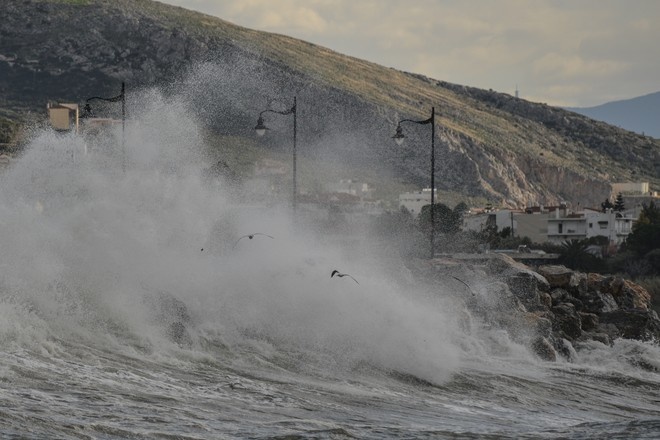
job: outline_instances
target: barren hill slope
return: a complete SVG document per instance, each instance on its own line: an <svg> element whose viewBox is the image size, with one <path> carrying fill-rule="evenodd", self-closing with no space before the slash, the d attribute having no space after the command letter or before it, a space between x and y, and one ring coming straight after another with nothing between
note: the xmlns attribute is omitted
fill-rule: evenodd
<svg viewBox="0 0 660 440"><path fill-rule="evenodd" d="M44 112L47 100L83 101L88 96L117 94L119 82L125 81L129 91L156 84L185 97L186 103L206 126L224 136L251 137L256 115L272 98L289 106L295 94L298 104L300 154L309 161L342 160L369 175L427 186L429 181L430 130L426 127L405 127L409 142L396 149L390 139L400 118L428 119L432 105L436 112L436 185L440 190L510 206L565 201L596 206L609 195L610 182L650 181L654 188L660 188L660 141L629 132L566 110L518 99L506 94L461 86L377 65L289 37L250 30L213 17L149 0L3 0L0 8L0 108L14 112ZM287 134L271 136L270 145L287 142ZM140 103L129 100L129 115L139 111Z"/></svg>

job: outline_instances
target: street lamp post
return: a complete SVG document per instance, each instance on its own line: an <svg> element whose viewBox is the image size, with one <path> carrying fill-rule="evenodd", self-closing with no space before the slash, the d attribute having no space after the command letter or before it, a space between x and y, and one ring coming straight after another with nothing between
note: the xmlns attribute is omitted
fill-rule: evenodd
<svg viewBox="0 0 660 440"><path fill-rule="evenodd" d="M434 258L435 226L434 218L435 214L434 204L435 206L435 126L435 111L433 106L432 109L430 118L423 120L417 120L403 119L398 122L395 135L392 137L398 145L402 145L405 137L402 130L401 124L407 122L425 125L430 123L431 127L431 221L430 244L430 258Z"/></svg>
<svg viewBox="0 0 660 440"><path fill-rule="evenodd" d="M293 166L292 189L292 207L295 215L297 204L297 177L296 160L297 132L297 106L296 97L294 96L293 101L293 105L290 109L283 111L279 111L268 109L260 112L255 130L258 136L263 136L269 128L264 125L263 117L262 115L266 113L274 113L282 115L286 115L293 114Z"/></svg>
<svg viewBox="0 0 660 440"><path fill-rule="evenodd" d="M122 107L122 168L124 172L126 170L125 127L125 84L126 83L122 82L121 89L121 93L114 97L109 98L99 97L91 97L86 99L86 103L84 109L84 113L88 115L92 114L92 110L89 102L93 100L99 100L109 102L122 102Z"/></svg>

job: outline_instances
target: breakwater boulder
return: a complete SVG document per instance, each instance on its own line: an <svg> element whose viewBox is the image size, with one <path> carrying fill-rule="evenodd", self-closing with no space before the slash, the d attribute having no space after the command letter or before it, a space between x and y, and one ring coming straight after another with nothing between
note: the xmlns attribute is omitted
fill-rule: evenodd
<svg viewBox="0 0 660 440"><path fill-rule="evenodd" d="M655 311L650 308L651 296L642 286L621 277L589 273L581 273L560 265L545 265L534 269L528 268L547 281L536 286L529 284L523 290L512 289L513 293L518 296L523 305L529 306L528 299L548 292L550 299L550 303L542 301L534 306L535 310L541 312L544 319L549 319L553 326L550 334L538 334L534 346L539 348L536 353L547 359L553 359L548 353L546 341L559 351L563 351L566 344L594 340L610 345L614 339L623 338L651 341L660 341L660 319ZM520 268L520 264L503 255L497 255L498 265L509 264L510 268Z"/></svg>
<svg viewBox="0 0 660 440"><path fill-rule="evenodd" d="M561 265L543 265L533 268L516 261L508 255L494 253L477 255L472 258L445 256L430 263L417 262L413 264L417 269L424 267L424 271L416 270L417 274L425 277L434 276L436 283L444 281L445 285L451 285L453 277L472 281L473 286L481 285L482 296L498 295L499 301L494 303L491 298L488 304L479 301L479 289L475 287L465 304L481 316L499 325L509 322L523 323L527 331L529 345L541 358L552 361L562 356L570 360L575 352L574 347L586 341L597 341L610 346L616 338L633 339L660 343L660 319L651 306L651 296L642 286L621 277L578 272ZM495 310L491 304L507 304L502 310ZM521 335L520 328L514 328L510 333ZM506 319L499 315L507 313Z"/></svg>

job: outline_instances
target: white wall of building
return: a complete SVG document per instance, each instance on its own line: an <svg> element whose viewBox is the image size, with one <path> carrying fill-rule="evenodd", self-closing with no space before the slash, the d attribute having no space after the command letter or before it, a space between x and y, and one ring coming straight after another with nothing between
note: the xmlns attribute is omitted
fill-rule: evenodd
<svg viewBox="0 0 660 440"><path fill-rule="evenodd" d="M606 236L613 244L621 244L632 230L635 219L632 213L623 214L613 211L605 213L594 211L586 211L578 213L570 213L564 210L558 210L551 213L538 213L530 214L513 212L513 231L515 237L528 237L534 243L550 242L559 244L572 239L579 240L599 236ZM498 231L511 226L511 219L512 211L506 210L479 214L464 217L463 230L479 232L485 228L488 221L495 221Z"/></svg>
<svg viewBox="0 0 660 440"><path fill-rule="evenodd" d="M640 195L649 193L650 189L648 182L635 182L633 183L614 183L611 185L612 191L612 196L615 197L618 193L627 194L636 194Z"/></svg>
<svg viewBox="0 0 660 440"><path fill-rule="evenodd" d="M552 214L548 213L535 213L531 214L523 213L513 215L516 223L516 227L513 234L517 237L528 237L534 243L542 243L547 241L548 237L548 220Z"/></svg>
<svg viewBox="0 0 660 440"><path fill-rule="evenodd" d="M513 211L507 210L500 210L487 213L482 213L466 216L463 221L463 230L468 230L478 232L484 229L488 221L494 221L497 227L498 231L500 231L507 227L512 228L513 226L514 232L517 228L517 218Z"/></svg>
<svg viewBox="0 0 660 440"><path fill-rule="evenodd" d="M587 212L579 216L556 216L548 219L548 241L555 243L561 243L567 240L575 239L577 240L600 236L608 237L610 243L621 244L631 232L635 220L631 214L622 214L611 210L605 213L599 212Z"/></svg>
<svg viewBox="0 0 660 440"><path fill-rule="evenodd" d="M420 191L404 193L399 195L399 208L404 207L414 216L419 215L423 206L431 204L431 188L425 188ZM437 201L437 188L435 194Z"/></svg>

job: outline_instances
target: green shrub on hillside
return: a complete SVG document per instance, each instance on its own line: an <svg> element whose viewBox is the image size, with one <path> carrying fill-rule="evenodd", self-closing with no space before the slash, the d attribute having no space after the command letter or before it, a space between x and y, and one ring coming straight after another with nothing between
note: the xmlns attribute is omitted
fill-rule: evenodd
<svg viewBox="0 0 660 440"><path fill-rule="evenodd" d="M628 260L625 264L630 268L643 270L632 273L628 270L625 271L631 276L635 277L647 275L660 275L660 207L656 206L652 201L649 204L644 206L638 220L634 225L632 233L628 235L625 243L622 249L628 256Z"/></svg>

